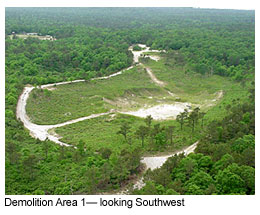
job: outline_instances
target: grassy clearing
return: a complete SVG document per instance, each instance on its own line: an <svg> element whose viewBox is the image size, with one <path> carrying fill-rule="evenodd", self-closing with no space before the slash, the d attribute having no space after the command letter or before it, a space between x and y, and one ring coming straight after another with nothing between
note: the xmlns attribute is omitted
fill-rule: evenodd
<svg viewBox="0 0 260 215"><path fill-rule="evenodd" d="M179 66L169 66L165 65L165 59L161 57L161 60L157 62L148 59L144 61L145 66L151 68L153 72L158 79L168 84L165 87L165 89L170 91L178 97L180 101L185 102L189 102L193 104L199 104L202 110L208 112L208 117L209 115L212 120L222 113L221 107L227 104L231 104L233 100L238 100L236 99L245 100L248 93L247 87L243 88L239 83L229 80L227 77L223 77L215 75L208 77L202 75L194 72L185 73L185 69ZM223 90L223 96L218 100L218 94Z"/></svg>
<svg viewBox="0 0 260 215"><path fill-rule="evenodd" d="M51 95L47 96L41 95L36 98L30 95L27 111L32 119L38 119L34 121L38 123L54 124L94 113L98 113L105 112L111 109L124 110L137 109L141 107L163 103L169 103L173 102L178 98L182 101L200 105L202 110L207 112L204 118L204 125L215 119L220 119L226 114L225 105L246 99L247 93L247 87L243 88L239 84L219 76L204 77L199 74L191 72L187 75L182 68L166 66L163 59L157 62L151 60L147 60L143 63L151 69L158 79L168 83L164 88L155 85L141 66L137 67L111 79L93 81L86 83L80 83L57 86L55 90L51 91ZM132 116L120 114L111 114L108 115L80 122L55 129L55 132L62 137L61 141L74 145L78 144L80 140L83 140L88 148L98 151L99 149L104 147L116 151L120 151L123 147L127 147L131 144L141 146L141 140L136 136L135 132L140 125L145 125L144 120L140 118ZM193 134L186 123L182 132L179 124L173 120L166 121L153 121L152 126L158 122L162 126L175 126L173 137L174 141L173 145L168 144L159 150L163 152L168 152L177 150L193 143L202 135L203 129L199 122ZM157 154L159 149L155 150L150 140L146 137L143 149L143 154ZM126 141L122 135L117 134L123 122L127 122L131 126L131 130ZM220 91L223 91L223 96L217 100ZM170 91L176 95L171 97L166 91Z"/></svg>
<svg viewBox="0 0 260 215"><path fill-rule="evenodd" d="M87 147L94 149L98 149L104 147L109 148L114 150L116 149L120 150L127 143L122 135L118 135L116 131L119 131L120 127L123 122L127 122L132 128L129 136L132 136L134 128L138 127L144 121L139 118L120 114L111 114L107 116L103 116L96 118L90 119L55 129L55 132L62 137L61 141L74 145L78 144L81 139L86 143Z"/></svg>
<svg viewBox="0 0 260 215"><path fill-rule="evenodd" d="M74 145L78 144L80 140L84 141L87 147L93 150L98 150L103 147L108 148L114 151L118 150L119 151L124 147L131 145L141 146L141 140L135 133L137 129L140 125L145 125L144 120L140 118L132 116L121 114L112 114L88 120L87 120L55 129L55 131L58 135L62 136L61 141ZM161 127L171 125L175 126L173 137L173 145L167 144L166 147L161 149L161 151L173 151L179 149L196 141L199 136L201 132L199 128L195 130L195 134L191 135L191 129L185 125L182 132L180 132L180 126L176 121L172 120L166 121L153 121L152 127L159 122ZM127 140L121 135L117 134L123 122L127 122L131 129L127 136ZM156 153L152 146L148 137L146 136L143 150L150 153Z"/></svg>
<svg viewBox="0 0 260 215"><path fill-rule="evenodd" d="M152 106L158 104L171 104L177 101L188 102L200 106L203 111L208 111L212 109L212 118L222 113L216 106L220 103L230 103L233 98L244 98L246 94L246 89L242 89L240 85L231 81L226 78L218 76L205 77L199 74L190 72L186 75L184 69L177 67L165 66L165 61L163 58L157 62L147 59L144 64L151 69L157 78L167 84L163 89L152 82L150 78L141 66L136 67L131 70L125 72L121 75L105 80L97 80L84 83L83 82L57 86L55 90L50 91L48 95L39 92L33 91L29 98L26 109L29 116L34 123L41 124L55 124L97 113L107 112L111 109L115 109L121 111L125 111L136 110L140 108ZM224 93L224 98L217 100L218 94L222 89ZM170 95L167 91L174 93L174 97Z"/></svg>
<svg viewBox="0 0 260 215"><path fill-rule="evenodd" d="M167 95L165 91L153 83L152 82L146 72L141 67L137 67L130 70L126 71L121 75L105 80L98 80L87 82L76 83L56 86L54 90L50 91L49 95L37 92L37 90L33 90L28 100L26 108L27 113L33 122L40 124L55 124L63 122L92 114L105 112L111 109L115 109L124 111L137 109L141 107L145 104L154 104ZM150 99L149 97L153 97L155 99Z"/></svg>

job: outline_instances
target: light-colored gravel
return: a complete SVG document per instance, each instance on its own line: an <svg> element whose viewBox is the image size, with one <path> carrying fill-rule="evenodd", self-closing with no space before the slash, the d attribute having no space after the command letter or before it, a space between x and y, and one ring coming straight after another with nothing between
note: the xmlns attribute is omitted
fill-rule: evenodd
<svg viewBox="0 0 260 215"><path fill-rule="evenodd" d="M151 168L149 169L153 170L160 167L165 163L168 158L173 156L176 155L183 153L186 155L190 154L190 153L194 152L194 151L197 146L198 142L197 142L192 145L180 151L169 155L163 156L157 156L145 157L140 161L146 166L146 170L147 169Z"/></svg>
<svg viewBox="0 0 260 215"><path fill-rule="evenodd" d="M178 152L173 153L169 155L161 156L155 156L147 157L143 157L141 161L145 166L145 170L149 169L153 170L157 168L159 168L166 162L168 158L173 156L176 155L184 153L185 157L186 156L191 153L196 149L198 142L198 141L193 144ZM142 176L141 178L134 183L133 188L136 189L140 189L145 186L144 179ZM116 194L128 194L128 190L124 190Z"/></svg>
<svg viewBox="0 0 260 215"><path fill-rule="evenodd" d="M135 116L144 118L148 116L149 115L151 115L153 119L158 120L173 119L177 118L176 117L179 113L184 111L184 109L188 109L191 104L190 103L186 103L176 102L173 104L162 104L147 108L142 108L136 111L121 112L121 113Z"/></svg>

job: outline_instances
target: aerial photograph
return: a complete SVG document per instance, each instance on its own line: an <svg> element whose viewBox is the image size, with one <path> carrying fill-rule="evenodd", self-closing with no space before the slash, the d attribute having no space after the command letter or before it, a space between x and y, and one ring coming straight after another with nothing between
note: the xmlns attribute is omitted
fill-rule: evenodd
<svg viewBox="0 0 260 215"><path fill-rule="evenodd" d="M255 10L214 9L187 7L5 7L5 165L5 195L255 195Z"/></svg>

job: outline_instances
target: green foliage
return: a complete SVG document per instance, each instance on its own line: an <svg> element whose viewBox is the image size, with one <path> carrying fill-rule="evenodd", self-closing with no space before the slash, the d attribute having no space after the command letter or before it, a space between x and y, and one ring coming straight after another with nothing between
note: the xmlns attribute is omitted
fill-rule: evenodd
<svg viewBox="0 0 260 215"><path fill-rule="evenodd" d="M254 109L254 87L251 88L249 103L244 102L247 98L248 83L254 80L255 39L253 11L197 9L189 8L25 8L6 8L5 48L6 100L5 121L6 125L5 138L6 136L5 186L6 194L94 194L118 189L134 175L139 173L141 153L154 150L176 150L200 137L197 153L185 157L181 155L172 157L159 169L147 173L146 186L134 194L254 194L255 190ZM39 85L64 81L71 81L82 78L87 82L60 86L55 86L56 90L38 89L33 91L28 102L27 111L32 121L43 124L53 124L88 115L107 111L119 104L112 103L119 98L127 98L133 94L132 101L142 104L154 105L146 98L152 95L156 100L166 96L166 102L183 101L201 105L201 112L192 114L188 121L188 116L176 117L181 128L177 129L177 121L167 121L157 125L150 118L145 122L137 118L120 116L115 120L104 118L81 122L59 130L66 142L76 145L78 149L55 145L47 140L43 142L33 139L15 117L17 99L26 84ZM157 78L167 83L167 89L155 86L143 70L136 68L110 80L102 81L88 81L92 78L111 74L132 65L133 57L127 47L139 43L147 44L153 49L166 50L159 62L148 60L144 63L153 70ZM16 36L8 37L13 31L17 33L36 32L40 35L53 35L57 41L46 41L35 38L22 39ZM125 143L122 136L116 134L125 119L132 126L127 135L132 144ZM216 93L224 89L224 97L219 101ZM176 97L169 96L168 91L176 93ZM185 125L189 120L191 128ZM110 103L103 101L104 96ZM190 131L194 131L191 138ZM135 109L140 107L127 107Z"/></svg>
<svg viewBox="0 0 260 215"><path fill-rule="evenodd" d="M147 129L149 128L141 125L136 132L136 135L141 138L142 142L142 147L144 147L144 139L148 134L149 130Z"/></svg>
<svg viewBox="0 0 260 215"><path fill-rule="evenodd" d="M243 136L243 138L238 138L234 143L232 146L232 150L233 150L239 153L242 153L245 149L249 148L254 149L255 147L255 137L251 134Z"/></svg>
<svg viewBox="0 0 260 215"><path fill-rule="evenodd" d="M133 51L141 51L142 49L139 45L135 45L134 47L133 45Z"/></svg>
<svg viewBox="0 0 260 215"><path fill-rule="evenodd" d="M203 190L203 191L208 189L210 185L214 183L214 181L211 176L203 171L199 171L198 173L194 175L186 182L188 187L189 187L189 184L193 184L197 186L202 190Z"/></svg>
<svg viewBox="0 0 260 215"><path fill-rule="evenodd" d="M148 128L150 129L151 125L153 119L151 115L149 115L145 118L145 122Z"/></svg>
<svg viewBox="0 0 260 215"><path fill-rule="evenodd" d="M64 85L58 85L51 91L44 89L47 92L51 92L47 97L41 90L35 89L29 97L26 109L28 115L32 120L34 122L38 124L55 124L67 121L73 119L86 116L97 113L101 113L109 111L111 109L115 109L124 111L127 110L135 110L148 100L148 96L152 94L156 97L166 96L167 94L157 86L151 83L150 79L146 72L142 71L139 67L123 72L123 75L116 76L110 79L76 83ZM155 103L154 101L150 100L151 105ZM34 93L36 94L34 99Z"/></svg>
<svg viewBox="0 0 260 215"><path fill-rule="evenodd" d="M244 122L243 112L249 113L252 117L254 113L254 105L245 103L243 105L239 104L233 107L234 112L230 113L221 120L210 123L207 128L207 131L201 139L196 150L198 153L191 153L186 157L180 155L169 158L161 168L146 172L145 178L145 182L151 186L150 182L162 185L164 190L172 189L180 194L202 195L217 194L222 195L230 194L251 195L255 193L255 167L254 159L255 147L254 128L250 125L254 119L247 120L246 129L240 130L233 122ZM232 122L232 124L240 132L236 133L231 133L230 127L226 122ZM139 194L144 194L147 190L146 185L141 190L132 192ZM221 125L221 138L217 129L217 125Z"/></svg>
<svg viewBox="0 0 260 215"><path fill-rule="evenodd" d="M167 143L166 137L165 133L161 133L163 132L156 134L155 137L155 141L154 139L155 145L157 150L161 150L159 149L164 148Z"/></svg>
<svg viewBox="0 0 260 215"><path fill-rule="evenodd" d="M127 139L127 135L131 127L127 124L129 123L124 122L120 128L120 130L116 133L118 134L122 134L124 137L126 141Z"/></svg>
<svg viewBox="0 0 260 215"><path fill-rule="evenodd" d="M233 194L231 193L238 194L245 194L246 190L245 187L245 183L241 178L240 176L232 172L230 169L231 166L230 166L222 171L219 171L217 175L216 174L217 189L219 190L220 194Z"/></svg>
<svg viewBox="0 0 260 215"><path fill-rule="evenodd" d="M180 123L181 129L182 131L183 125L184 124L186 119L187 119L188 115L188 111L186 108L183 113L182 111L178 116L177 114L176 120Z"/></svg>
<svg viewBox="0 0 260 215"><path fill-rule="evenodd" d="M193 195L203 195L203 190L200 189L199 186L198 186L195 184L191 184L193 183L189 184L188 183L187 190L186 194Z"/></svg>

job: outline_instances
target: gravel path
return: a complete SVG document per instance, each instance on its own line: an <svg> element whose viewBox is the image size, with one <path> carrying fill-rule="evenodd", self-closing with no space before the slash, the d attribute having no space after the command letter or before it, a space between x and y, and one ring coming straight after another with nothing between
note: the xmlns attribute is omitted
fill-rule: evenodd
<svg viewBox="0 0 260 215"><path fill-rule="evenodd" d="M64 143L59 140L59 136L54 134L50 134L48 131L51 129L67 125L81 121L94 118L112 113L113 110L105 113L95 114L88 116L68 121L67 122L54 125L38 125L31 122L26 112L26 108L27 100L31 91L36 87L28 86L24 88L24 89L18 100L16 112L16 117L21 120L26 128L30 131L30 135L35 138L39 139L42 141L46 140L47 138L52 141L58 144L66 146L71 146L71 145ZM144 49L140 51L134 51L132 46L129 47L133 54L133 59L135 63L139 62L138 58L145 52L149 51L152 52L161 52L157 50L150 50L146 45L138 44ZM48 89L53 90L55 86L67 84L72 83L84 82L86 80L75 80L73 81L60 82L56 83L43 85L37 87L37 88ZM96 80L107 79L115 76L120 75L125 71L132 69L134 66L127 67L128 68L108 76L94 78L91 80ZM154 75L150 75L155 80L159 83L159 82Z"/></svg>
<svg viewBox="0 0 260 215"><path fill-rule="evenodd" d="M146 166L146 170L147 169L151 168L149 169L153 170L160 167L165 163L168 158L173 156L176 155L183 153L186 155L190 154L190 153L194 152L195 148L197 147L198 141L192 145L180 151L169 155L161 156L144 157L141 161Z"/></svg>
<svg viewBox="0 0 260 215"><path fill-rule="evenodd" d="M190 146L189 146L178 152L173 153L169 155L161 156L155 156L147 157L143 157L141 161L145 166L145 171L149 169L153 170L157 168L159 168L166 162L168 158L182 153L186 156L191 153L196 149L198 142L198 141L196 142ZM136 189L140 189L145 186L144 179L142 176L141 178L134 183L133 188ZM127 194L128 194L128 189L125 189L117 193L118 195Z"/></svg>
<svg viewBox="0 0 260 215"><path fill-rule="evenodd" d="M158 80L154 74L153 74L151 69L147 67L146 66L146 70L148 74L151 78L154 83L161 87L165 86L167 84L165 82Z"/></svg>

